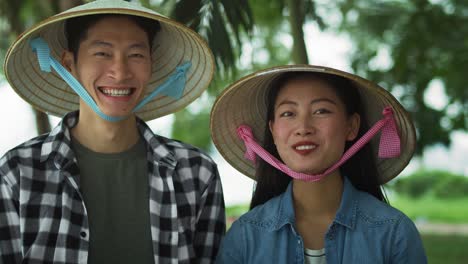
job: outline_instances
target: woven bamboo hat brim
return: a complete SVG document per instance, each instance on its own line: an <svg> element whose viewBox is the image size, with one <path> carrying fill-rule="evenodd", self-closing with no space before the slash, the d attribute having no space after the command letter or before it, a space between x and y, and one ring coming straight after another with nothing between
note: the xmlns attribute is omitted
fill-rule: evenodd
<svg viewBox="0 0 468 264"><path fill-rule="evenodd" d="M64 22L68 19L74 17L97 14L114 14L139 16L159 21L161 25L161 29L154 40L152 50L152 75L145 94L149 93L161 84L175 71L176 67L188 60L192 65L186 75L186 85L182 97L176 100L165 96L157 96L136 113L142 120L149 120L178 111L199 97L208 86L213 76L214 70L214 60L212 52L204 40L195 32L189 28L177 22L139 5L121 0L99 0L73 8L44 20L22 34L12 45L7 53L4 67L6 76L13 89L26 101L36 108L49 114L62 117L65 113L79 109L79 97L59 76L55 71L48 73L40 70L36 54L31 51L29 40L41 36L48 43L51 50L51 54L55 59L60 60L62 52L67 46L64 30Z"/></svg>
<svg viewBox="0 0 468 264"><path fill-rule="evenodd" d="M355 75L334 69L325 67L308 65L290 65L258 71L239 80L225 89L215 102L211 114L210 127L213 140L216 147L223 157L237 170L255 180L255 165L244 157L245 149L243 141L238 138L236 131L238 126L244 124L251 127L254 136L259 144L263 144L264 130L267 123L266 117L268 89L271 83L286 72L316 72L340 76L351 80L357 87L362 101L364 105L370 127L382 118L382 111L387 106L391 106L394 111L394 115L401 141L401 154L398 158L383 159L377 158L379 139L378 135L372 139L370 143L376 158L376 165L381 177L379 181L382 185L395 177L407 166L414 152L416 139L414 125L409 115L396 99L387 91L374 83Z"/></svg>

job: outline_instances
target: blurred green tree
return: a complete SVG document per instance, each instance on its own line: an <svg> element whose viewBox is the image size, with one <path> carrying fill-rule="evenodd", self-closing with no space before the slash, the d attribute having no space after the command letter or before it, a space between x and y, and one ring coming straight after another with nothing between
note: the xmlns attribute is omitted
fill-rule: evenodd
<svg viewBox="0 0 468 264"><path fill-rule="evenodd" d="M338 5L342 13L341 30L348 33L355 44L355 50L352 60L352 66L354 71L373 80L379 81L381 85L395 94L409 111L416 123L418 134L418 147L417 151L420 155L424 148L436 143L441 143L447 146L450 142L450 133L455 130L466 131L468 120L468 91L466 87L465 70L468 65L468 26L468 1L454 0L437 1L421 0L393 1L341 0ZM429 100L444 98L429 98L428 89L436 83L442 84L446 95L446 104L436 107L428 103ZM382 57L389 62L382 66Z"/></svg>
<svg viewBox="0 0 468 264"><path fill-rule="evenodd" d="M175 115L174 137L204 148L209 149L209 132L201 130L199 135L195 133L180 133L176 131L185 127L177 122L186 122L197 115L207 115L215 96L225 87L240 75L270 66L291 63L308 63L308 58L302 28L305 23L316 23L320 28L333 27L349 35L356 47L352 60L352 67L356 73L376 81L396 95L413 116L418 130L418 154L426 147L436 143L450 144L450 132L457 130L466 130L468 118L468 90L464 86L464 68L468 63L468 28L463 26L468 23L468 2L460 0L433 1L425 0L339 0L332 3L310 0L174 0L141 0L142 4L190 26L206 38L215 55L218 70L209 91L210 96L204 104L207 109L181 112ZM0 0L0 33L5 37L0 40L0 57L4 55L8 46L18 34L41 19L66 9L65 5L80 3L84 0L66 1ZM428 103L429 89L435 82L443 85L447 96L445 105L435 107ZM290 35L293 43L292 48L286 47L280 40L286 35ZM341 23L331 18L336 14L341 14ZM251 55L246 65L240 58ZM195 117L201 122L208 122L209 118ZM39 122L48 123L46 118L39 117ZM47 125L37 125L44 128L39 133L47 131ZM208 123L201 123L201 127L208 127ZM381 64L382 56L387 63Z"/></svg>
<svg viewBox="0 0 468 264"><path fill-rule="evenodd" d="M239 76L262 68L290 63L308 64L308 56L304 39L303 26L307 19L315 21L321 27L325 26L321 17L317 15L314 1L308 0L266 0L206 1L181 0L176 2L171 12L171 16L177 20L185 23L205 35L210 46L214 51L219 50L219 55L226 61L217 61L218 70L213 83L209 89L209 95L215 96L230 83ZM208 129L211 104L204 104L205 109L195 114L186 110L176 113L171 137L190 143L208 150L211 144L210 136L208 130L190 131L177 131L181 129L189 129L182 124L195 117L199 126ZM290 35L293 41L292 49L286 48L281 42L279 32ZM250 65L241 65L240 60L247 48L251 49L251 58L247 59ZM215 22L208 29L208 34L203 27L203 21L211 21ZM225 19L230 28L219 27L219 23ZM213 36L224 36L223 41ZM174 1L166 0L166 4ZM227 41L231 37L231 42Z"/></svg>
<svg viewBox="0 0 468 264"><path fill-rule="evenodd" d="M49 1L21 0L0 0L0 35L5 36L0 43L0 58L2 63L6 52L11 42L27 28L45 18L57 13L83 3L83 0L77 0L61 1L57 0ZM32 108L36 123L36 129L38 134L42 134L50 131L51 128L47 114L44 113L34 108ZM3 74L3 63L0 69L1 74Z"/></svg>
<svg viewBox="0 0 468 264"><path fill-rule="evenodd" d="M163 0L161 5L156 6L149 0L142 0L141 4L157 10L162 13L172 11L177 20L187 24L195 29L206 38L214 53L217 66L225 72L234 72L236 59L233 40L230 35L234 34L238 46L240 46L240 33L242 28L247 32L251 29L253 24L249 6L245 5L246 0L230 0L177 1ZM0 58L3 62L6 51L13 40L27 28L45 18L77 5L91 1L75 0L62 1L58 0L43 1L27 0L0 0L0 33L9 38L3 38L0 42ZM50 124L47 115L37 110L33 109L36 116L37 132L41 134L50 131ZM206 129L200 136L191 135L188 141L206 148L210 143L203 143L210 139ZM176 119L189 120L181 115L189 111L184 111L176 115ZM198 115L207 115L201 120L208 120L209 113L201 111ZM3 67L1 71L3 75Z"/></svg>

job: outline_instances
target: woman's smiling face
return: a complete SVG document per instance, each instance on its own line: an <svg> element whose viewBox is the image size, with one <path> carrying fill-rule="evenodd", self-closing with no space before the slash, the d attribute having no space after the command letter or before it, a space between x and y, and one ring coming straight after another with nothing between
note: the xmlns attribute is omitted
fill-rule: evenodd
<svg viewBox="0 0 468 264"><path fill-rule="evenodd" d="M284 163L294 171L311 174L321 173L338 161L341 157L344 151L346 141L354 140L359 130L359 115L355 114L348 116L344 103L339 98L332 87L324 81L318 78L304 76L287 81L280 89L274 105L274 118L268 123L279 155Z"/></svg>

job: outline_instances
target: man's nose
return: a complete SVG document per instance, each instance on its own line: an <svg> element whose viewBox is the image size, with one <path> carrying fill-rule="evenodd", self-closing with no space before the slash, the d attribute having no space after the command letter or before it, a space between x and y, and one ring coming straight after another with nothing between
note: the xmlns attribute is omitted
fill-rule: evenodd
<svg viewBox="0 0 468 264"><path fill-rule="evenodd" d="M128 63L128 59L122 56L117 56L119 57L115 57L112 63L111 68L109 72L110 77L117 81L121 81L126 80L132 77L132 73Z"/></svg>

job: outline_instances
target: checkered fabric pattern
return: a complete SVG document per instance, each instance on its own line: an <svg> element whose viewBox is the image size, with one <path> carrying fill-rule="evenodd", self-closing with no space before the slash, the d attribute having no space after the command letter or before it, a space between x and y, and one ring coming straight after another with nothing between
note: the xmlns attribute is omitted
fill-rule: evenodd
<svg viewBox="0 0 468 264"><path fill-rule="evenodd" d="M79 188L79 171L76 159L71 148L70 128L77 124L78 112L67 114L60 124L50 133L33 139L7 152L0 160L0 263L87 263L89 236L88 220L85 206ZM138 120L138 127L147 144L148 170L150 194L149 198L151 230L155 263L211 263L215 259L221 239L225 232L225 219L224 204L220 179L216 165L208 156L199 150L186 144L155 135L143 121Z"/></svg>

